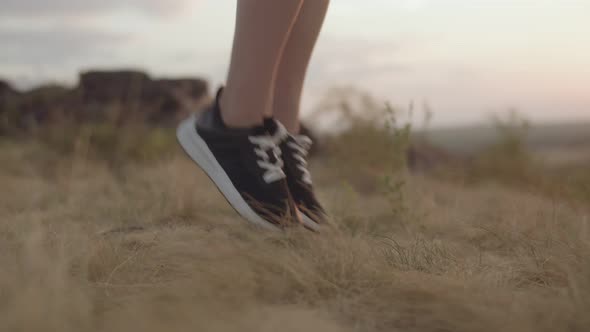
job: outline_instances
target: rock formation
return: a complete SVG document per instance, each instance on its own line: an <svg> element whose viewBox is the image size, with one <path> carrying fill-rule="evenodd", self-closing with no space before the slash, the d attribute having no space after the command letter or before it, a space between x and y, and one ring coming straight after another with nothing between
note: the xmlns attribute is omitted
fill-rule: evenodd
<svg viewBox="0 0 590 332"><path fill-rule="evenodd" d="M160 126L173 126L190 112L197 111L204 102L208 100L209 91L207 81L195 78L171 79L153 79L148 75L140 71L125 70L121 71L89 71L80 74L78 85L72 88L55 85L46 85L22 93L17 91L4 81L0 81L0 134L16 130L21 131L45 124L63 120L79 122L86 121L112 121L118 124L123 124L135 121L141 121Z"/></svg>

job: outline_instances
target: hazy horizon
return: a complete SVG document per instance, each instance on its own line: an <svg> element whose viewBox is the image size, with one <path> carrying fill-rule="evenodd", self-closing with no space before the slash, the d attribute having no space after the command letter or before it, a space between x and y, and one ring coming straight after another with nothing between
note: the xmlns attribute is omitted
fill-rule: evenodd
<svg viewBox="0 0 590 332"><path fill-rule="evenodd" d="M311 108L328 88L340 85L354 85L396 105L427 102L435 112L434 125L445 125L478 122L490 113L516 108L536 122L590 120L590 19L590 2L582 0L544 1L522 0L450 0L444 1L424 0L404 1L374 0L363 3L350 0L335 0L332 6L310 70L304 101L305 110ZM213 87L223 81L229 58L235 1L228 2L175 0L165 2L160 0L88 1L81 3L71 0L40 1L28 0L5 0L0 5L0 76L22 88L48 81L74 83L79 70L94 68L137 68L146 70L155 76L199 76L210 80Z"/></svg>

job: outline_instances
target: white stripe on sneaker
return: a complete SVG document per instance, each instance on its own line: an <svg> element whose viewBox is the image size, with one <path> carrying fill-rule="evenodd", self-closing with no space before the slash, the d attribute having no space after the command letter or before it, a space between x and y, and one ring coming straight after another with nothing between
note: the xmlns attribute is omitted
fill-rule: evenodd
<svg viewBox="0 0 590 332"><path fill-rule="evenodd" d="M319 224L314 221L303 212L299 211L300 213L302 223L307 227L308 227L312 230L318 232L322 229L321 228L320 224Z"/></svg>

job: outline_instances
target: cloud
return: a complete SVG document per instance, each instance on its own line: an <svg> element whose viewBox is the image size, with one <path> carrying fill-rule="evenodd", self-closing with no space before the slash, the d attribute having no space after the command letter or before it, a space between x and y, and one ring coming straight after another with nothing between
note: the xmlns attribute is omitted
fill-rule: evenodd
<svg viewBox="0 0 590 332"><path fill-rule="evenodd" d="M345 39L330 37L324 37L319 44L313 59L309 78L313 81L334 82L350 81L351 79L357 82L368 78L372 78L376 76L398 74L407 74L413 70L412 66L400 55L401 49L414 46L408 43L394 42L390 41L384 42L371 41L362 39Z"/></svg>
<svg viewBox="0 0 590 332"><path fill-rule="evenodd" d="M11 17L32 18L40 16L71 16L90 15L123 9L133 9L142 11L149 14L160 16L165 16L181 12L187 6L192 2L188 0L2 0L0 3L0 16Z"/></svg>
<svg viewBox="0 0 590 332"><path fill-rule="evenodd" d="M105 45L114 45L127 39L124 35L107 33L107 32L76 26L61 25L42 30L21 28L17 29L3 28L0 32L0 42L3 50L0 54L0 62L4 65L16 65L27 64L34 65L41 64L45 66L62 64L72 60L86 56L104 56L108 55L103 51Z"/></svg>

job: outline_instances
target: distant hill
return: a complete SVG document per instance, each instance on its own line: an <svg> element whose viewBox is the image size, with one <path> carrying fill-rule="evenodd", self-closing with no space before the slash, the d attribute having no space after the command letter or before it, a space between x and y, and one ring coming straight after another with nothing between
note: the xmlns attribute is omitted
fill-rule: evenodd
<svg viewBox="0 0 590 332"><path fill-rule="evenodd" d="M492 124L484 125L470 126L449 128L431 129L426 132L418 133L427 137L430 142L440 147L456 153L471 153L495 142L499 138L499 134L497 130ZM527 144L534 150L553 148L584 146L590 146L590 121L586 122L574 123L560 123L552 124L532 125L527 134L526 139Z"/></svg>

